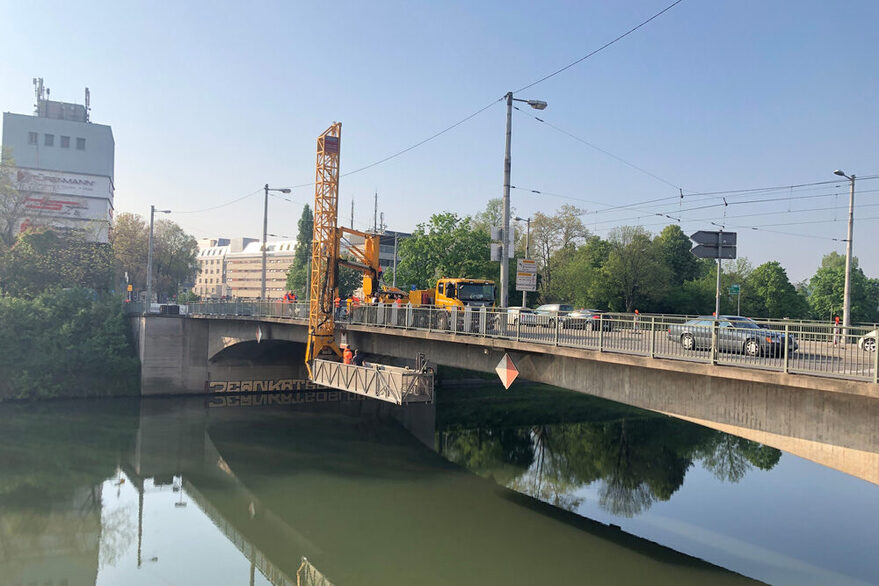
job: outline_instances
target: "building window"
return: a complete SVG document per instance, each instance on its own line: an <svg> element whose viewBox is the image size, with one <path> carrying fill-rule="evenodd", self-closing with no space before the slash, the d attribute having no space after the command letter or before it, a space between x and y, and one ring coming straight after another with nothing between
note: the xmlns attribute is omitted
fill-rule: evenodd
<svg viewBox="0 0 879 586"><path fill-rule="evenodd" d="M54 146L54 135L52 134L45 134L44 137L44 145L47 146Z"/></svg>
<svg viewBox="0 0 879 586"><path fill-rule="evenodd" d="M36 145L38 142L38 133L34 132L29 132L28 135L28 144Z"/></svg>
<svg viewBox="0 0 879 586"><path fill-rule="evenodd" d="M61 136L60 139L60 147L63 148L69 148L70 146L70 137L68 136Z"/></svg>
<svg viewBox="0 0 879 586"><path fill-rule="evenodd" d="M77 138L76 141L76 149L79 150L85 150L86 139L84 138Z"/></svg>

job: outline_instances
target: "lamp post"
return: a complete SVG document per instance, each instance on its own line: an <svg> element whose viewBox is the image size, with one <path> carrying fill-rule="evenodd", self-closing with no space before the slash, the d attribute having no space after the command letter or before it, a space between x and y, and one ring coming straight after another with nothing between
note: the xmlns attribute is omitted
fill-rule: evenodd
<svg viewBox="0 0 879 586"><path fill-rule="evenodd" d="M151 313L152 293L153 250L154 220L155 213L171 213L171 210L157 210L154 205L150 205L150 221L148 243L148 251L146 285L146 313Z"/></svg>
<svg viewBox="0 0 879 586"><path fill-rule="evenodd" d="M265 184L264 211L262 250L261 290L260 297L261 300L265 300L266 296L266 276L267 254L267 216L268 196L270 191L274 191L289 194L292 190L288 188L270 188L268 184Z"/></svg>
<svg viewBox="0 0 879 586"><path fill-rule="evenodd" d="M508 92L505 97L507 106L506 121L503 197L503 229L502 254L500 270L500 306L504 308L508 306L508 273L510 214L510 188L511 156L511 126L513 101L524 102L534 109L541 110L547 108L547 102L539 100L527 100L514 98L512 92Z"/></svg>
<svg viewBox="0 0 879 586"><path fill-rule="evenodd" d="M847 328L851 325L850 318L850 301L851 289L850 285L851 277L852 253L853 225L855 181L856 177L853 173L851 177L841 170L835 170L834 174L849 179L850 183L850 192L848 222L847 238L846 243L846 257L843 308L843 334L842 339L845 344L848 332Z"/></svg>
<svg viewBox="0 0 879 586"><path fill-rule="evenodd" d="M530 225L531 219L530 217L526 219L516 216L518 217L513 218L517 221L525 221L527 226L526 237L526 241L525 258L530 260ZM522 308L525 308L527 303L527 291L522 290Z"/></svg>

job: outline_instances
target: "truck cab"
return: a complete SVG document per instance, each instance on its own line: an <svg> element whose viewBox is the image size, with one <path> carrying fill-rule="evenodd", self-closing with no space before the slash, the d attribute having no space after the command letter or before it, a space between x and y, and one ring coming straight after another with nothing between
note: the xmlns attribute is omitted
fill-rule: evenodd
<svg viewBox="0 0 879 586"><path fill-rule="evenodd" d="M415 290L410 292L410 301L413 306L426 305L449 308L454 307L468 307L477 308L485 306L490 307L494 306L496 286L493 281L488 280L457 278L443 278L438 280L434 290Z"/></svg>

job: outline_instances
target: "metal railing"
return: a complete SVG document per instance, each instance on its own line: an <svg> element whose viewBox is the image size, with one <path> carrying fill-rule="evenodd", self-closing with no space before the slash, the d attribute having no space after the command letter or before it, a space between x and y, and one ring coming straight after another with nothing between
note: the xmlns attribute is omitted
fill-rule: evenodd
<svg viewBox="0 0 879 586"><path fill-rule="evenodd" d="M756 320L747 324L709 319L701 325L694 325L691 316L645 315L602 313L593 318L578 318L486 308L448 308L387 304L362 304L349 309L343 307L338 310L336 318L339 322L390 329L421 330L465 337L486 337L548 345L764 370L876 382L879 369L879 352L875 351L876 337L863 337L876 330L870 326L852 326L845 328L818 322L775 320ZM267 302L222 302L189 304L189 315L264 317L308 320L308 303Z"/></svg>

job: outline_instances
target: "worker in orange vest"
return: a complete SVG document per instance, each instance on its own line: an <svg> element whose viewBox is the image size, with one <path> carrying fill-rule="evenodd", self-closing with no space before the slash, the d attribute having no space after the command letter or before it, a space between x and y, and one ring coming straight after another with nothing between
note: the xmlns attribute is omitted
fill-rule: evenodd
<svg viewBox="0 0 879 586"><path fill-rule="evenodd" d="M341 313L341 298L337 295L334 299L334 305L335 309L334 313L334 317L336 320L340 319Z"/></svg>
<svg viewBox="0 0 879 586"><path fill-rule="evenodd" d="M354 354L348 346L345 346L343 353L343 364L351 364L353 359Z"/></svg>

